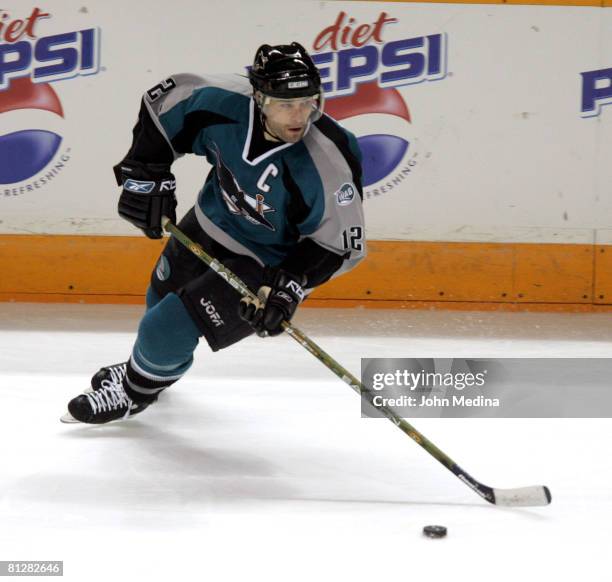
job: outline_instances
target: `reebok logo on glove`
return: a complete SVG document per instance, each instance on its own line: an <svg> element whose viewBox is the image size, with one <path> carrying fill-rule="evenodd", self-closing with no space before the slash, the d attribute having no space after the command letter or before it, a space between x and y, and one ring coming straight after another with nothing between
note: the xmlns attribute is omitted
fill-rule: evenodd
<svg viewBox="0 0 612 582"><path fill-rule="evenodd" d="M174 192L176 188L176 180L164 180L166 181L162 181L160 187L160 191L170 191Z"/></svg>
<svg viewBox="0 0 612 582"><path fill-rule="evenodd" d="M140 181L131 179L127 179L123 185L124 189L133 192L137 193L146 194L152 192L155 186L155 182L151 181Z"/></svg>
<svg viewBox="0 0 612 582"><path fill-rule="evenodd" d="M289 280L286 285L286 288L290 290L299 300L301 302L303 301L305 296L304 292L302 288L297 281L293 280Z"/></svg>
<svg viewBox="0 0 612 582"><path fill-rule="evenodd" d="M276 294L276 296L284 300L289 303L293 302L293 298L289 295L283 291L278 291Z"/></svg>
<svg viewBox="0 0 612 582"><path fill-rule="evenodd" d="M243 297L240 302L239 313L240 317L250 325L260 337L273 336L279 335L283 331L285 322L289 323L298 306L306 298L300 282L305 283L307 279L303 276L297 276L278 268L267 268L264 278L264 283L259 289L256 297Z"/></svg>
<svg viewBox="0 0 612 582"><path fill-rule="evenodd" d="M175 195L176 182L168 164L148 164L132 160L124 160L113 168L118 185L123 186L118 205L118 211L120 216L142 230L148 238L159 239L163 237L163 230L161 222L163 216L167 216L172 223L176 223L176 207L177 203Z"/></svg>

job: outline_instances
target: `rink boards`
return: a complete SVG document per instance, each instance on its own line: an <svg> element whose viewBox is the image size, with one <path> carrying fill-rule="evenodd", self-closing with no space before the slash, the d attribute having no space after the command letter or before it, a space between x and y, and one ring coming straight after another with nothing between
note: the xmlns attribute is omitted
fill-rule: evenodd
<svg viewBox="0 0 612 582"><path fill-rule="evenodd" d="M317 290L318 299L362 301L479 302L592 306L612 304L612 232L611 159L612 89L612 12L591 1L571 6L510 6L494 5L267 1L222 12L215 4L185 0L182 12L143 10L143 1L121 6L121 19L112 3L87 8L75 2L50 2L42 9L14 2L5 7L0 43L5 52L0 77L0 250L0 299L140 302L160 245L134 236L135 230L116 216L117 189L110 169L127 151L141 93L175 71L243 73L259 43L299 40L315 55L328 95L327 111L355 134L365 155L364 199L371 254L355 272ZM182 159L173 166L179 185L179 213L188 210L209 168L201 159ZM10 159L16 148L30 155Z"/></svg>

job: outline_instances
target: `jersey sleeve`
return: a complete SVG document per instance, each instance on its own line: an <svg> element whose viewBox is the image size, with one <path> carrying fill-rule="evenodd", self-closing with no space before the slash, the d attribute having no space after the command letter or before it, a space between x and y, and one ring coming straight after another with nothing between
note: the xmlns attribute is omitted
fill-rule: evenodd
<svg viewBox="0 0 612 582"><path fill-rule="evenodd" d="M206 127L214 123L231 121L217 112L219 102L228 91L244 93L243 83L239 80L233 81L230 76L212 76L202 77L192 74L180 73L167 78L145 92L142 98L138 121L134 128L132 145L125 158L145 163L165 163L169 165L184 154L193 153L199 155L206 155L198 136Z"/></svg>

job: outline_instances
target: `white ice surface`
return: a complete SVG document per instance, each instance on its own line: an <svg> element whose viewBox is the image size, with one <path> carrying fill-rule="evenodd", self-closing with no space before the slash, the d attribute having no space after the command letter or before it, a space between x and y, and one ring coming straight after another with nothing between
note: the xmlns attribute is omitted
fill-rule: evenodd
<svg viewBox="0 0 612 582"><path fill-rule="evenodd" d="M122 306L0 304L0 560L64 560L64 579L73 581L157 580L299 580L536 581L612 580L609 555L612 538L612 420L420 419L413 424L479 480L496 487L547 484L553 493L552 505L531 510L491 507L388 421L360 419L358 396L290 338L252 339L214 355L202 344L190 373L142 415L127 422L98 427L59 424L66 402L88 385L91 374L101 366L127 359L142 308ZM496 356L607 357L612 356L612 316L608 314L547 314L302 309L297 324L348 369L359 375L360 357L492 357ZM425 539L420 531L427 524L444 524L450 533L442 540Z"/></svg>

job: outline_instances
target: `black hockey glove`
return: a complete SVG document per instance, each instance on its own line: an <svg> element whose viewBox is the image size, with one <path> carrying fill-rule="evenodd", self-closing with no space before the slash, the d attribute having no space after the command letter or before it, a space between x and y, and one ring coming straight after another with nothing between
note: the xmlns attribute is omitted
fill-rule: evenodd
<svg viewBox="0 0 612 582"><path fill-rule="evenodd" d="M176 184L174 175L171 173L167 164L146 164L129 160L125 160L113 168L118 185L123 186L118 205L119 215L142 230L147 237L154 239L162 238L163 230L161 224L162 216L167 216L174 224L176 220L176 199L175 194Z"/></svg>
<svg viewBox="0 0 612 582"><path fill-rule="evenodd" d="M251 325L255 330L258 336L262 337L279 335L283 330L281 325L283 321L290 321L299 305L304 298L304 292L302 287L305 283L305 278L295 276L281 269L272 268L267 270L263 285L259 289L257 293L257 299L252 299L245 297L241 299L239 307L240 317Z"/></svg>

